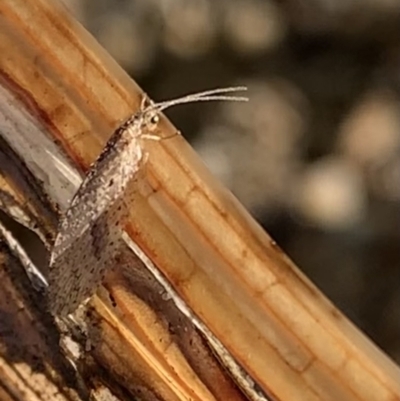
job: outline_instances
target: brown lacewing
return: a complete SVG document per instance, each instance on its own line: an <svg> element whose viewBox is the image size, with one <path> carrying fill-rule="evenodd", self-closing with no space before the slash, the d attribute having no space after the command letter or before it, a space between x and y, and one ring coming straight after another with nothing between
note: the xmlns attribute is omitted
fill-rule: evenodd
<svg viewBox="0 0 400 401"><path fill-rule="evenodd" d="M123 196L128 184L136 175L145 161L139 139L147 139L158 140L163 139L155 134L160 118L161 111L169 107L183 103L220 100L235 101L247 101L248 99L244 97L226 95L226 93L246 90L246 87L229 87L202 92L171 100L158 103L149 102L147 97L143 98L140 109L115 130L99 157L91 166L88 173L73 198L68 209L61 219L50 260L48 297L50 310L56 315L66 315L73 312L78 306L91 296L101 282L105 273L115 263L115 259L121 246L121 227L126 211Z"/></svg>

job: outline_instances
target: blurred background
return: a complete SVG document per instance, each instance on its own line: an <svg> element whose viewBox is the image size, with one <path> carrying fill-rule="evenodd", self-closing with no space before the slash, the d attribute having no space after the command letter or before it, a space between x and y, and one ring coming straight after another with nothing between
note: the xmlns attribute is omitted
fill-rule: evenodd
<svg viewBox="0 0 400 401"><path fill-rule="evenodd" d="M68 8L154 100L163 100L196 91L234 85L248 85L250 102L182 105L166 113L219 179L230 189L313 282L352 320L400 364L400 0L95 0L64 0Z"/></svg>

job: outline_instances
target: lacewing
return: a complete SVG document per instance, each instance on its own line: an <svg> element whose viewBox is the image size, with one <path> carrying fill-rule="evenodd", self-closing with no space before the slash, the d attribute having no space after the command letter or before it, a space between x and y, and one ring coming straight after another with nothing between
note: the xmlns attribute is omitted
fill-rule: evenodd
<svg viewBox="0 0 400 401"><path fill-rule="evenodd" d="M171 100L158 103L149 102L147 97L143 98L140 109L115 130L99 157L91 166L81 185L73 197L69 207L61 219L50 259L48 297L50 310L54 315L63 316L73 312L79 305L92 295L101 282L107 270L115 264L115 259L122 244L121 229L127 210L123 198L129 182L134 178L145 163L146 158L140 143L141 139L161 140L156 134L161 112L171 106L191 102L224 100L231 101L248 101L245 97L225 95L227 93L246 90L246 87L229 87L202 92Z"/></svg>

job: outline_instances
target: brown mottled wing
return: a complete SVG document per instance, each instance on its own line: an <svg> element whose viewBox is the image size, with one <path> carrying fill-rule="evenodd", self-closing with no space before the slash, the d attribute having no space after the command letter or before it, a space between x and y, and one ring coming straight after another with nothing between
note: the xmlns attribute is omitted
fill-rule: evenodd
<svg viewBox="0 0 400 401"><path fill-rule="evenodd" d="M90 170L74 197L69 208L61 220L51 257L50 264L48 297L50 308L53 314L64 315L72 312L81 303L93 293L102 280L106 270L112 266L120 243L119 224L123 219L125 211L122 198L129 182L135 175L139 169L142 156L140 145L129 130L119 129L114 134L101 154Z"/></svg>
<svg viewBox="0 0 400 401"><path fill-rule="evenodd" d="M48 297L50 309L54 315L63 316L73 312L79 305L92 295L104 277L106 271L112 268L115 263L115 258L121 245L121 237L118 224L124 219L125 206L120 209L123 204L122 200L117 200L114 204L98 217L95 223L80 235L76 240L71 242L70 246L53 261L50 272Z"/></svg>

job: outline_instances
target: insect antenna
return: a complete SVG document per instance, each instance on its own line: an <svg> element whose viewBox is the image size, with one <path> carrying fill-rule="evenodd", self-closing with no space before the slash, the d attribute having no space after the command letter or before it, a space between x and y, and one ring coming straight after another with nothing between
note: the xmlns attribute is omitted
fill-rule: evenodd
<svg viewBox="0 0 400 401"><path fill-rule="evenodd" d="M245 101L243 102L250 100L246 97L240 96L234 96L226 95L226 93L236 92L241 91L246 91L248 87L241 86L236 87L218 88L217 89L205 91L188 95L178 98L153 104L148 108L153 108L161 111L172 106L180 104L196 102L205 101Z"/></svg>

